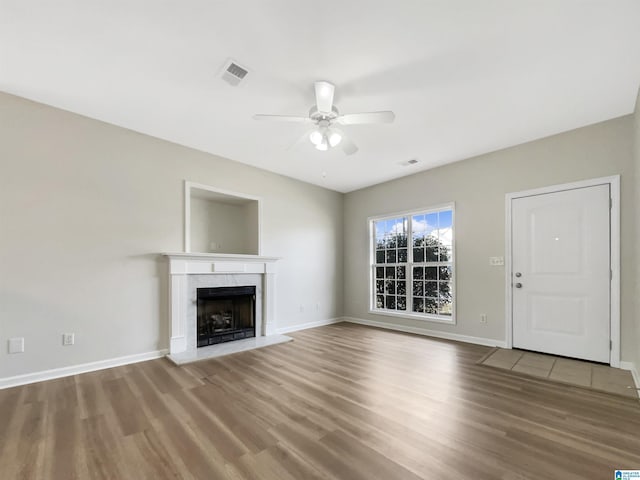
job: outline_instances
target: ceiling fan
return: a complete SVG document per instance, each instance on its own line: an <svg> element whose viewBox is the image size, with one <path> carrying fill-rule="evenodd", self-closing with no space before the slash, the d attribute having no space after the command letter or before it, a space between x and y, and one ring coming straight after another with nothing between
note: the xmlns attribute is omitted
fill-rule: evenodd
<svg viewBox="0 0 640 480"><path fill-rule="evenodd" d="M256 120L269 120L300 123L310 123L314 125L312 129L304 134L303 139L308 137L309 141L320 151L325 151L340 144L345 154L350 155L358 152L358 147L344 135L342 131L335 127L335 124L344 125L390 123L394 121L396 115L391 111L379 111L375 112L347 114L341 115L333 103L335 87L332 83L325 81L317 81L314 85L315 89L316 105L311 107L308 116L273 115L257 114L252 117Z"/></svg>

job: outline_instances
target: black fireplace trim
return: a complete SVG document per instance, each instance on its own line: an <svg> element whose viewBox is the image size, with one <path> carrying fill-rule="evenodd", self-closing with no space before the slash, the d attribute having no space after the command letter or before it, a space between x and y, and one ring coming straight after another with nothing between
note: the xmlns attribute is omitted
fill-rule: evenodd
<svg viewBox="0 0 640 480"><path fill-rule="evenodd" d="M249 295L256 295L256 286L233 286L231 287L221 287L201 288L197 288L197 299L205 299L227 297L231 297Z"/></svg>

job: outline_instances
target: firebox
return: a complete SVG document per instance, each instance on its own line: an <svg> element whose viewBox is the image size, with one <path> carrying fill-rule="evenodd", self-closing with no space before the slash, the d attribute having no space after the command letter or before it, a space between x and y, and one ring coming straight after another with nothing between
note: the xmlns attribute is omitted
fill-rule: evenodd
<svg viewBox="0 0 640 480"><path fill-rule="evenodd" d="M197 346L200 347L252 337L256 336L255 327L256 286L236 286L232 287L197 288Z"/></svg>

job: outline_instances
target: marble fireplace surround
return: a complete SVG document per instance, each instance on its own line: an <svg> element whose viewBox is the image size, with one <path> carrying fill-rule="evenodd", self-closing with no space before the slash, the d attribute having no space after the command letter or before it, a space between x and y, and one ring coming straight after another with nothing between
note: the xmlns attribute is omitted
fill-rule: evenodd
<svg viewBox="0 0 640 480"><path fill-rule="evenodd" d="M168 260L169 286L170 345L169 358L177 364L181 364L287 341L291 338L276 334L275 301L275 286L276 264L279 258L253 255L190 253L164 253ZM256 337L199 348L196 341L196 298L197 288L232 286L244 286L256 286Z"/></svg>

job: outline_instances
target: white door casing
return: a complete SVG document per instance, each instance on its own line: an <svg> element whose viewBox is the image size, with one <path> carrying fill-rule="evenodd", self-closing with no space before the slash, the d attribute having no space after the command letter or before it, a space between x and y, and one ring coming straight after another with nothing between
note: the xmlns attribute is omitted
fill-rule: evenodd
<svg viewBox="0 0 640 480"><path fill-rule="evenodd" d="M619 208L611 209L611 199L619 199L619 177L611 177L600 181L595 180L507 195L507 344L514 347L619 365Z"/></svg>

